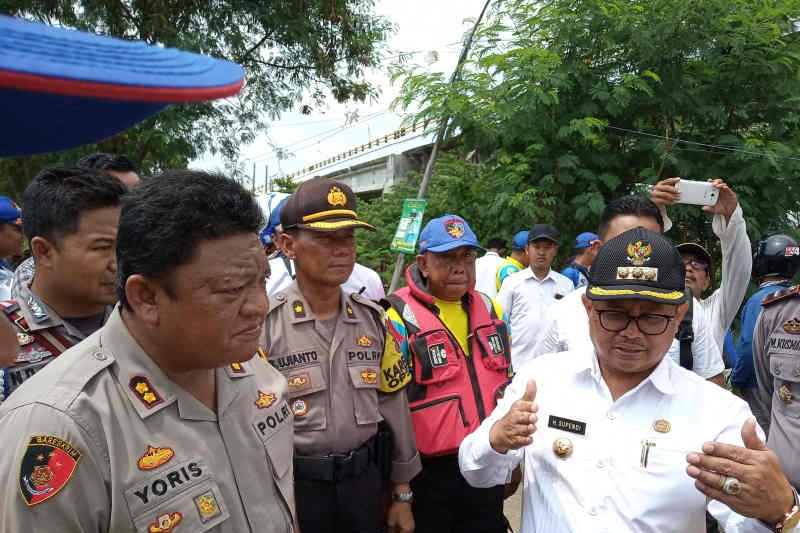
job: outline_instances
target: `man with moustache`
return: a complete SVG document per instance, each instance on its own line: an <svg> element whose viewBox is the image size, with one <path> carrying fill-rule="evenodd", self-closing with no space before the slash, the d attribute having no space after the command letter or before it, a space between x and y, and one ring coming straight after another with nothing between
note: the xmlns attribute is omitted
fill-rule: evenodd
<svg viewBox="0 0 800 533"><path fill-rule="evenodd" d="M7 452L0 456L3 489L0 493L0 531L137 533L202 532L207 531L293 533L292 424L285 380L257 354L268 304L265 289L268 266L257 236L264 217L249 193L231 179L201 172L172 171L137 187L123 200L117 244L119 304L103 327L40 371L0 407L0 427Z"/></svg>
<svg viewBox="0 0 800 533"><path fill-rule="evenodd" d="M581 302L581 291L573 291L552 308L552 320L532 351L534 358L546 353L574 350L580 345L589 346L588 317ZM630 195L613 200L607 205L602 214L598 233L601 244L627 230L640 226L657 233L663 233L663 219L657 206L650 200L640 196ZM701 313L692 315L693 338L691 343L692 353L692 371L704 378L721 385L724 367L720 351L713 340L708 326ZM680 343L676 338L667 354L674 360L680 364Z"/></svg>
<svg viewBox="0 0 800 533"><path fill-rule="evenodd" d="M460 468L467 480L477 488L503 484L524 456L526 481L523 499L522 533L559 533L593 531L674 531L698 533L706 531L705 509L721 522L728 533L791 531L800 519L797 495L782 472L777 456L762 443L747 404L731 393L708 382L665 357L687 306L683 261L671 241L639 226L607 241L600 250L582 300L589 322L592 347L545 355L520 368L493 413L463 441L459 451Z"/></svg>
<svg viewBox="0 0 800 533"><path fill-rule="evenodd" d="M296 280L273 295L267 319L265 349L269 361L287 380L290 405L295 421L295 489L300 530L317 533L376 533L387 527L391 533L409 533L414 530L409 482L421 470L406 396L400 389L409 381L408 370L394 340L387 333L384 309L359 293L347 292L341 286L352 273L355 262L357 228L375 229L357 217L355 193L344 183L316 177L301 184L283 206L280 213L283 253L294 262ZM392 501L384 514L381 503L383 476L390 477ZM384 420L393 435L393 450L389 449L378 424Z"/></svg>
<svg viewBox="0 0 800 533"><path fill-rule="evenodd" d="M116 241L121 199L126 192L124 185L116 179L102 172L76 167L51 167L40 172L23 194L23 226L36 266L36 273L31 282L20 286L14 299L0 304L4 315L14 326L20 347L13 359L5 361L0 376L0 400L7 398L21 384L67 349L84 339L105 323L117 298L115 287L117 269L114 249Z"/></svg>

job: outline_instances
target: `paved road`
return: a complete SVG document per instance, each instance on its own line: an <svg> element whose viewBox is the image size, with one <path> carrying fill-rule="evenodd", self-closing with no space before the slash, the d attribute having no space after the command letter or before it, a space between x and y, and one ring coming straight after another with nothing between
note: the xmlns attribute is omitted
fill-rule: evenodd
<svg viewBox="0 0 800 533"><path fill-rule="evenodd" d="M521 504L522 486L521 483L516 493L504 502L504 513L510 524L513 531L516 533L520 532L521 514Z"/></svg>

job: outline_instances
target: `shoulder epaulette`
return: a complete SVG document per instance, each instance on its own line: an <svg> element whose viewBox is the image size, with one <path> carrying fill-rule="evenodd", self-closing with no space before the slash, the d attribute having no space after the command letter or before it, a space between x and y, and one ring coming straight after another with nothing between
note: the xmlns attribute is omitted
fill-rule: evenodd
<svg viewBox="0 0 800 533"><path fill-rule="evenodd" d="M794 285L794 286L769 294L764 297L761 302L761 306L765 307L779 301L785 300L796 296L800 294L800 285Z"/></svg>
<svg viewBox="0 0 800 533"><path fill-rule="evenodd" d="M268 313L271 313L272 311L286 303L288 300L285 294L281 291L273 295L269 296L269 309Z"/></svg>
<svg viewBox="0 0 800 533"><path fill-rule="evenodd" d="M368 307L382 316L384 312L384 308L382 306L368 298L358 293L353 293L349 295L352 301L365 306Z"/></svg>

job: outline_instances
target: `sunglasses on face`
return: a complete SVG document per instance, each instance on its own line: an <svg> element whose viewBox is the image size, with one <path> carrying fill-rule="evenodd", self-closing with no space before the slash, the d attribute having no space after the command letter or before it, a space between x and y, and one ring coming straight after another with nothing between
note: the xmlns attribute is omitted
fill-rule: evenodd
<svg viewBox="0 0 800 533"><path fill-rule="evenodd" d="M710 265L706 262L693 259L684 258L682 263L686 266L691 265L693 269L700 270L707 270Z"/></svg>

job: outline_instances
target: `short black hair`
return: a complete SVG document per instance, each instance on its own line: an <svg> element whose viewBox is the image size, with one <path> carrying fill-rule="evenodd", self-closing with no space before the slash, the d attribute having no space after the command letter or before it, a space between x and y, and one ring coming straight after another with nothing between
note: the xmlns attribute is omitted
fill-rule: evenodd
<svg viewBox="0 0 800 533"><path fill-rule="evenodd" d="M117 154L101 153L94 153L82 157L76 164L76 166L106 171L130 172L134 172L138 173L138 169L134 163L126 156Z"/></svg>
<svg viewBox="0 0 800 533"><path fill-rule="evenodd" d="M634 195L627 195L613 200L607 204L602 214L598 232L600 239L604 241L611 222L615 217L627 215L641 217L646 217L654 219L658 224L662 234L664 229L664 225L663 218L659 209L650 199L642 196Z"/></svg>
<svg viewBox="0 0 800 533"><path fill-rule="evenodd" d="M175 269L191 261L200 241L220 238L240 233L252 233L256 236L265 223L264 215L252 195L239 184L223 175L191 170L173 170L148 180L130 191L123 201L116 247L118 267L117 291L120 303L124 308L131 310L125 294L125 285L129 276L137 274L162 282L168 294L171 289L167 279Z"/></svg>
<svg viewBox="0 0 800 533"><path fill-rule="evenodd" d="M492 249L500 249L505 248L507 243L506 239L501 238L497 237L492 237L487 242L487 248Z"/></svg>
<svg viewBox="0 0 800 533"><path fill-rule="evenodd" d="M45 238L57 247L59 239L77 232L80 214L85 211L117 206L128 190L119 180L101 171L73 166L51 166L41 171L27 187L22 196L23 228L25 235L29 241L38 236Z"/></svg>

